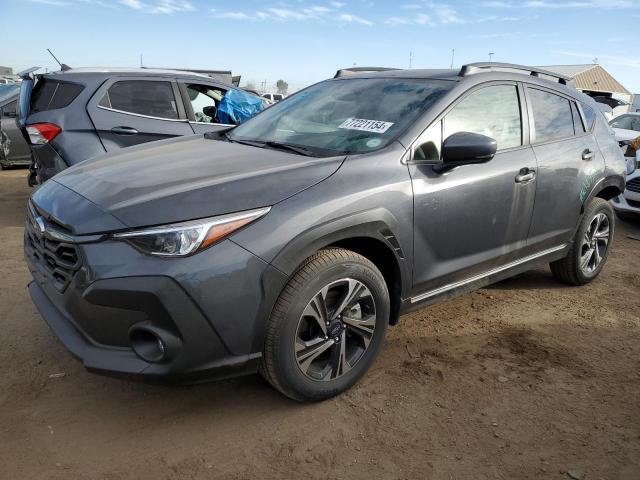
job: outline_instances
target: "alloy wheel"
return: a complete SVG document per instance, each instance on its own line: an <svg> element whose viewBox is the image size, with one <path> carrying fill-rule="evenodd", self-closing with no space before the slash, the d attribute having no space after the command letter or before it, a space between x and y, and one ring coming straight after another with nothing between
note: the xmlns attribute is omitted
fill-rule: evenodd
<svg viewBox="0 0 640 480"><path fill-rule="evenodd" d="M376 325L376 310L374 298L369 289L365 284L350 277L332 282L324 287L309 301L299 320L295 340L295 354L297 365L304 375L313 380L320 381L330 381L342 376L352 369L363 356L372 339Z"/></svg>
<svg viewBox="0 0 640 480"><path fill-rule="evenodd" d="M610 239L610 222L608 216L603 213L598 213L592 219L583 237L580 253L580 267L583 273L589 275L596 271L602 262L606 254Z"/></svg>

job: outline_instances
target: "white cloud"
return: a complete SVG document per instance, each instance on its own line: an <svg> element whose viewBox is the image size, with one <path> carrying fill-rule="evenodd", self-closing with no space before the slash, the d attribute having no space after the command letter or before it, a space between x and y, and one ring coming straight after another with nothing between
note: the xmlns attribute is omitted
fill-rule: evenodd
<svg viewBox="0 0 640 480"><path fill-rule="evenodd" d="M603 63L636 68L640 69L640 59L636 58L605 55L601 55L589 53L559 50L553 53L567 56L586 59L591 62L595 59L598 59L598 63Z"/></svg>
<svg viewBox="0 0 640 480"><path fill-rule="evenodd" d="M55 6L66 7L84 5L88 5L98 6L111 9L127 8L144 13L163 14L171 14L177 12L186 12L195 10L191 0L91 0L30 0L31 2Z"/></svg>
<svg viewBox="0 0 640 480"><path fill-rule="evenodd" d="M153 1L131 0L119 0L119 3L124 6L147 13L158 14L171 14L177 12L193 11L195 9L191 2L187 0L157 0Z"/></svg>
<svg viewBox="0 0 640 480"><path fill-rule="evenodd" d="M492 33L472 35L468 38L490 39L509 38L515 37L519 37L521 35L520 32L503 32L501 33Z"/></svg>
<svg viewBox="0 0 640 480"><path fill-rule="evenodd" d="M455 9L449 5L436 3L432 3L428 5L433 9L434 13L438 18L442 24L457 23L465 23L464 19L460 17Z"/></svg>
<svg viewBox="0 0 640 480"><path fill-rule="evenodd" d="M358 16L351 14L347 13L343 13L338 15L337 19L340 21L350 23L356 23L368 26L373 26L373 22Z"/></svg>
<svg viewBox="0 0 640 480"><path fill-rule="evenodd" d="M421 13L410 17L391 17L386 20L385 24L393 27L403 25L426 25L431 26L435 25L435 24L430 16L426 14Z"/></svg>
<svg viewBox="0 0 640 480"><path fill-rule="evenodd" d="M249 16L243 12L237 12L232 11L228 12L224 12L216 14L216 18L223 19L244 20L248 20Z"/></svg>
<svg viewBox="0 0 640 480"><path fill-rule="evenodd" d="M142 9L143 7L143 3L139 0L119 0L119 4L120 3L125 6L135 9Z"/></svg>
<svg viewBox="0 0 640 480"><path fill-rule="evenodd" d="M373 22L365 18L349 13L342 13L339 9L346 5L344 2L335 1L324 5L315 5L302 8L293 8L278 6L270 7L255 11L248 12L240 11L227 11L221 12L216 9L209 10L218 18L222 18L245 21L278 21L282 22L295 21L324 21L361 24L367 26L372 26Z"/></svg>
<svg viewBox="0 0 640 480"><path fill-rule="evenodd" d="M404 16L396 16L388 18L384 23L389 26L410 25L428 25L433 26L437 25L458 24L466 23L466 20L460 16L455 8L448 4L433 2L429 0L422 0L418 3L403 4L400 9L412 11L412 15ZM422 11L417 16L414 12Z"/></svg>
<svg viewBox="0 0 640 480"><path fill-rule="evenodd" d="M31 2L54 6L66 6L70 5L70 3L66 1L60 0L30 0Z"/></svg>
<svg viewBox="0 0 640 480"><path fill-rule="evenodd" d="M554 9L566 9L589 8L609 9L624 8L640 8L640 1L636 0L584 0L562 1L534 0L530 0L518 3L514 2L509 2L498 0L486 1L481 5L491 8L507 8Z"/></svg>

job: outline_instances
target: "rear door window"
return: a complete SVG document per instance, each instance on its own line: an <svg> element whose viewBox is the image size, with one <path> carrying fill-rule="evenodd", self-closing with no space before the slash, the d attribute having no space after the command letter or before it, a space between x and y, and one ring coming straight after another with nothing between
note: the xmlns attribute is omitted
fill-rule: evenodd
<svg viewBox="0 0 640 480"><path fill-rule="evenodd" d="M100 102L99 106L124 112L167 119L179 119L176 100L171 82L167 81L132 80L118 81L111 85Z"/></svg>
<svg viewBox="0 0 640 480"><path fill-rule="evenodd" d="M30 108L30 112L33 113L67 107L80 93L84 89L83 85L67 82L55 80L44 77L39 80L36 84L31 95Z"/></svg>
<svg viewBox="0 0 640 480"><path fill-rule="evenodd" d="M534 119L536 142L542 142L569 137L574 135L574 126L570 103L568 99L545 91L532 88L528 88L529 97L531 101Z"/></svg>
<svg viewBox="0 0 640 480"><path fill-rule="evenodd" d="M190 84L186 88L187 93L193 112L195 121L202 123L220 123L217 114L217 110L220 102L226 93L225 90L206 85Z"/></svg>
<svg viewBox="0 0 640 480"><path fill-rule="evenodd" d="M462 100L445 116L443 137L446 138L457 132L470 132L485 135L497 140L498 151L522 145L522 132L519 100L516 85L495 85L476 90Z"/></svg>

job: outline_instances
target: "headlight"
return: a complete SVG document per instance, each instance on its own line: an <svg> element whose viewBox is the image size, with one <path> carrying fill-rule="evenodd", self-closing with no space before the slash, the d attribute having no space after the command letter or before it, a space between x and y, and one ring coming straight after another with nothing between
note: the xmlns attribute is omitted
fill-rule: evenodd
<svg viewBox="0 0 640 480"><path fill-rule="evenodd" d="M635 171L636 167L636 160L635 158L625 157L626 161L626 171L627 175L631 174Z"/></svg>
<svg viewBox="0 0 640 480"><path fill-rule="evenodd" d="M186 222L173 224L114 234L113 239L126 241L139 250L147 254L168 257L182 257L191 255L209 247L215 243L241 228L270 212L271 206L257 209Z"/></svg>

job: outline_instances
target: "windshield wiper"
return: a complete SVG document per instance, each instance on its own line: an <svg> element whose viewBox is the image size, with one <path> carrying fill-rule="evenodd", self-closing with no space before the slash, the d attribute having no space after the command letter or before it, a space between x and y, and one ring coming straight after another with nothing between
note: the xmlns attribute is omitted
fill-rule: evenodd
<svg viewBox="0 0 640 480"><path fill-rule="evenodd" d="M238 143L242 144L256 147L260 148L264 148L266 142L248 140L240 139L233 139L225 133L224 135L226 139L230 142L234 143Z"/></svg>
<svg viewBox="0 0 640 480"><path fill-rule="evenodd" d="M301 155L308 156L317 156L316 153L309 149L304 147L290 144L273 141L267 141L263 142L265 146L270 147L276 149L287 150Z"/></svg>
<svg viewBox="0 0 640 480"><path fill-rule="evenodd" d="M298 154L306 156L317 156L315 152L310 149L300 146L284 143L273 141L248 140L246 139L232 139L226 132L224 136L229 142L242 144L262 148L269 148L289 151Z"/></svg>

